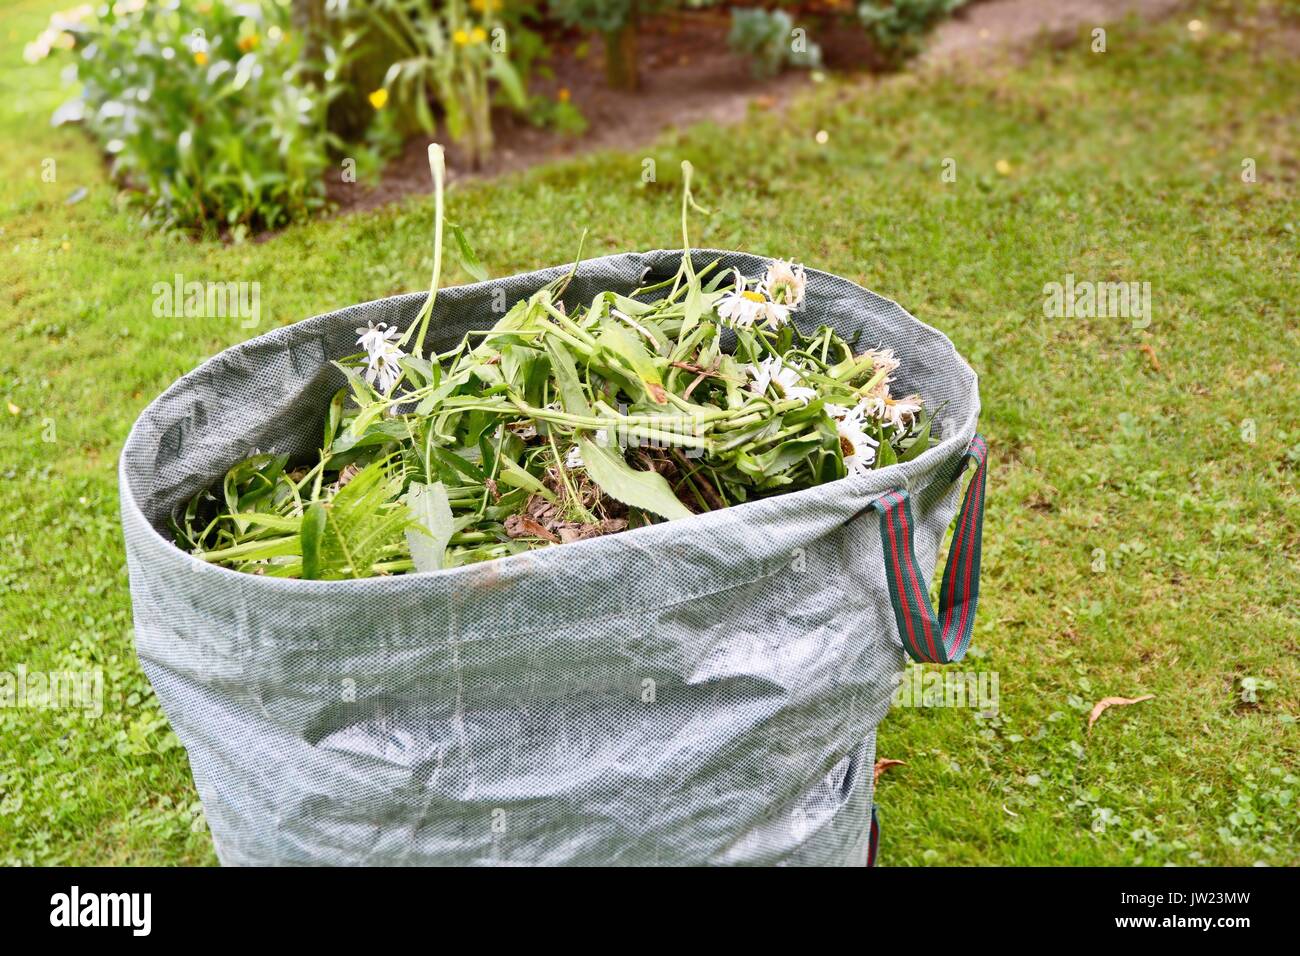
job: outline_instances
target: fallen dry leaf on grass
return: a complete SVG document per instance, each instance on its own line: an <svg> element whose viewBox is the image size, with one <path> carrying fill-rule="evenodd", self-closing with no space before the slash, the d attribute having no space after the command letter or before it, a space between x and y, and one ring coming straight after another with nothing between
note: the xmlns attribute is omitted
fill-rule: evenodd
<svg viewBox="0 0 1300 956"><path fill-rule="evenodd" d="M1139 350L1144 353L1153 371L1157 372L1161 372L1161 366L1155 350L1150 344L1143 343L1138 346Z"/></svg>
<svg viewBox="0 0 1300 956"><path fill-rule="evenodd" d="M876 762L874 766L874 771L873 784L878 781L883 773L892 767L897 766L905 765L903 761L890 759L881 759Z"/></svg>
<svg viewBox="0 0 1300 956"><path fill-rule="evenodd" d="M1136 698L1106 697L1096 703L1089 714L1088 721L1088 733L1099 717L1104 711L1113 706L1127 706L1151 699L1156 695L1148 694Z"/></svg>

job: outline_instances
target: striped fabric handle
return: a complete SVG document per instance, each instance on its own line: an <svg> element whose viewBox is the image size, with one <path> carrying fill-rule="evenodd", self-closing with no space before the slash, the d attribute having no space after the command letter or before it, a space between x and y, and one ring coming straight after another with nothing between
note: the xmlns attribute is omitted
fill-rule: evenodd
<svg viewBox="0 0 1300 956"><path fill-rule="evenodd" d="M908 493L904 488L887 493L868 506L879 513L887 576L894 612L904 646L912 658L919 662L951 663L962 658L967 650L974 625L978 597L987 449L982 436L976 434L960 463L958 479L972 459L977 466L965 494L941 585L939 615L935 615L912 544L914 522Z"/></svg>

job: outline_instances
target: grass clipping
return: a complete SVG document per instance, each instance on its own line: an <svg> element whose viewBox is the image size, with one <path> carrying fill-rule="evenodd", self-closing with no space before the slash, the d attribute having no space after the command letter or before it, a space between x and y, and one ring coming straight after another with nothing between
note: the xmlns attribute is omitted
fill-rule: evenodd
<svg viewBox="0 0 1300 956"><path fill-rule="evenodd" d="M442 149L429 147L435 187L435 252L430 294L416 321L404 331L381 324L358 329L358 353L334 363L346 380L327 410L318 459L291 463L285 455L259 454L233 466L220 484L185 503L171 518L177 544L207 562L261 575L330 580L438 570L592 538L821 484L916 457L933 441L933 421L918 396L896 397L889 390L898 361L889 348L858 350L827 325L802 335L792 319L804 305L806 277L803 267L777 260L760 277L693 265L688 253L674 279L624 295L610 290L571 310L561 300L573 271L517 303L488 330L471 332L447 353L425 355L424 341L439 286L444 232L450 231L461 262L476 278L483 273L462 231L444 218ZM689 163L683 163L682 243L689 254L688 223L694 204Z"/></svg>

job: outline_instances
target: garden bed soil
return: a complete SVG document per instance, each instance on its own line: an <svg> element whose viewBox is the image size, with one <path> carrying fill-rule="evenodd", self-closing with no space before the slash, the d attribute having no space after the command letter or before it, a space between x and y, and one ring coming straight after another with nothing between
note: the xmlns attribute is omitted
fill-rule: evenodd
<svg viewBox="0 0 1300 956"><path fill-rule="evenodd" d="M773 78L755 78L746 59L732 52L727 43L729 16L713 12L690 12L648 20L639 31L640 90L633 92L611 89L606 85L602 44L575 34L551 39L553 78L534 77L530 90L549 97L567 95L588 121L587 132L577 135L535 126L521 117L501 111L495 117L496 150L480 169L471 169L464 153L451 143L447 148L449 179L489 178L562 157L606 149L625 149L651 142L666 129L706 122L733 124L742 120L751 106L773 109L810 82L808 71L793 70ZM377 185L330 183L330 197L345 212L374 207L412 193L428 193L430 188L427 154L427 135L410 138L398 155L388 163ZM860 69L880 64L864 31L844 31L830 43L823 43L828 69Z"/></svg>

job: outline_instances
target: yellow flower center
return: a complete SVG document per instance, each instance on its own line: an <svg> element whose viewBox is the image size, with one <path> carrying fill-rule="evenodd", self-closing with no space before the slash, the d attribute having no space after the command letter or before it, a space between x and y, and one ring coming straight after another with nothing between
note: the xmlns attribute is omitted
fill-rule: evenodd
<svg viewBox="0 0 1300 956"><path fill-rule="evenodd" d="M456 30L453 34L453 40L455 44L462 46L467 45L470 41L469 34L463 30Z"/></svg>
<svg viewBox="0 0 1300 956"><path fill-rule="evenodd" d="M377 110L381 109L387 104L389 94L386 88L379 88L368 95L369 102Z"/></svg>
<svg viewBox="0 0 1300 956"><path fill-rule="evenodd" d="M746 290L741 293L742 297L750 301L761 303L765 302L764 296L758 292L750 290Z"/></svg>

